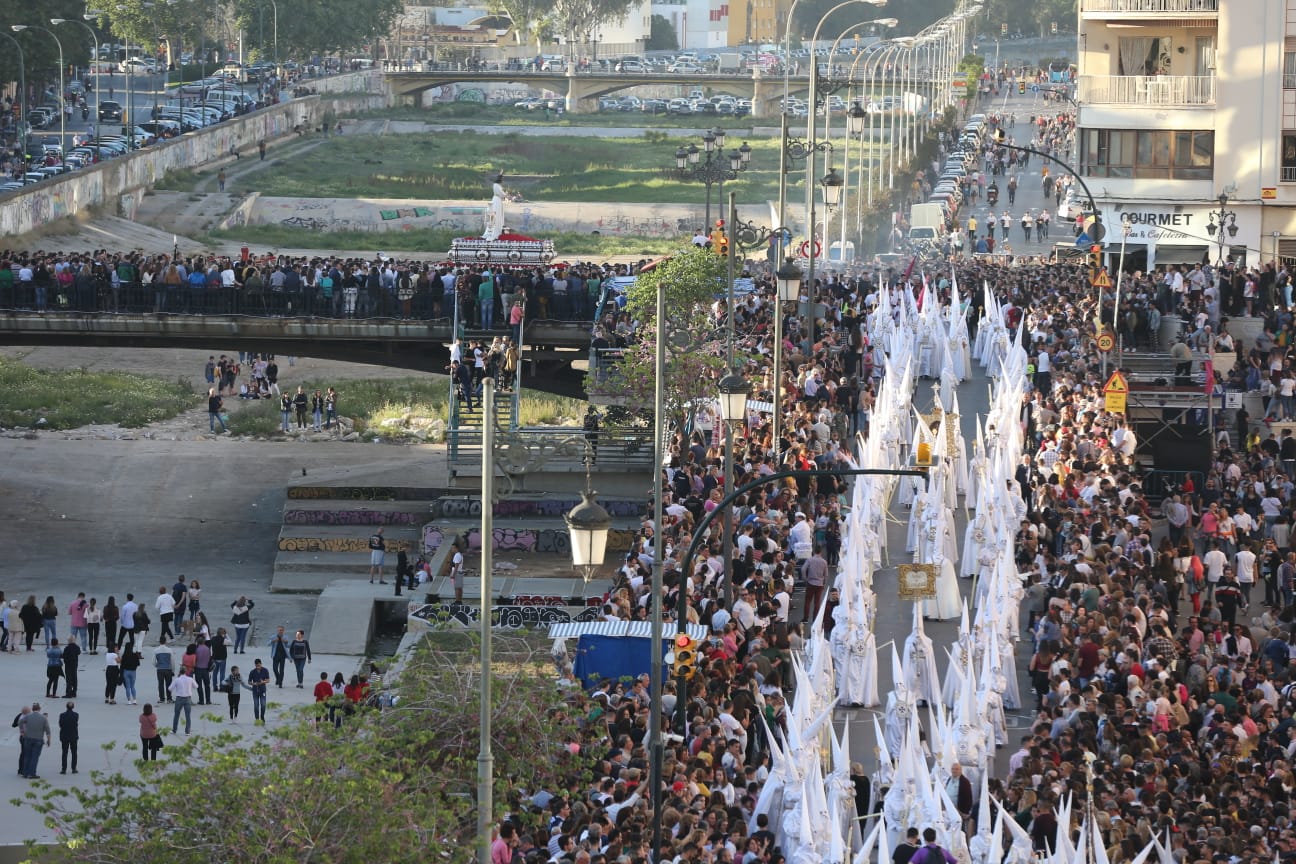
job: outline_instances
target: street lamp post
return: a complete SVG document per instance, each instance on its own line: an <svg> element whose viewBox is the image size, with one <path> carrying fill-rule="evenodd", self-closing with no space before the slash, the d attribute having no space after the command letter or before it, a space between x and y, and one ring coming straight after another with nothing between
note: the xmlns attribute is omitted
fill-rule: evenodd
<svg viewBox="0 0 1296 864"><path fill-rule="evenodd" d="M1210 221L1206 228L1208 234L1217 240L1219 251L1217 262L1221 266L1225 261L1225 251L1226 243L1237 235L1236 212L1227 209L1229 198L1228 193L1221 193L1217 199L1219 210L1209 213Z"/></svg>
<svg viewBox="0 0 1296 864"><path fill-rule="evenodd" d="M718 194L723 198L723 185L726 180L735 180L740 172L746 170L750 161L752 149L746 142L740 147L724 151L726 132L720 126L703 134L703 149L699 150L695 144L687 148L679 147L675 154L678 177L683 181L704 183L706 190L705 226L709 233L711 226L711 186L719 184Z"/></svg>
<svg viewBox="0 0 1296 864"><path fill-rule="evenodd" d="M4 37L13 43L18 54L19 64L19 93L16 102L20 107L19 128L20 144L22 152L22 163L24 167L24 174L27 160L29 156L27 146L27 138L26 129L28 125L28 117L29 107L26 100L25 73L25 61L21 46L15 38L7 33L0 32Z"/></svg>
<svg viewBox="0 0 1296 864"><path fill-rule="evenodd" d="M95 97L94 120L97 140L98 136L99 113L100 95L100 78L98 58L98 42L94 31L83 21L73 19L51 18L49 22L53 25L72 24L82 26L91 37L91 46L90 61L93 69Z"/></svg>
<svg viewBox="0 0 1296 864"><path fill-rule="evenodd" d="M277 26L278 13L276 0L269 0L272 7L273 17L272 23L273 51L274 61L277 71L279 60L278 49Z"/></svg>
<svg viewBox="0 0 1296 864"><path fill-rule="evenodd" d="M36 25L13 24L11 29L16 32L21 32L28 29L39 30L48 34L55 42L58 49L59 71L59 103L60 125L60 162L62 162L66 151L66 90L64 82L64 56L61 42L55 34L46 28Z"/></svg>

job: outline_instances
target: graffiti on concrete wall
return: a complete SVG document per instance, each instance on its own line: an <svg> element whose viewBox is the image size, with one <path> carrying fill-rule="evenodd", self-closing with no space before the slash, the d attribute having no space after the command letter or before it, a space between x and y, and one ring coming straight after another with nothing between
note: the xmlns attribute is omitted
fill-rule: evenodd
<svg viewBox="0 0 1296 864"><path fill-rule="evenodd" d="M423 521L417 513L394 511L345 510L340 511L320 510L287 510L283 515L283 523L289 524L348 525L403 525L407 526L418 525Z"/></svg>
<svg viewBox="0 0 1296 864"><path fill-rule="evenodd" d="M369 552L368 538L328 538L280 537L278 545L279 552L319 552L342 553ZM386 550L393 553L403 551L410 553L415 551L415 541L387 539Z"/></svg>
<svg viewBox="0 0 1296 864"><path fill-rule="evenodd" d="M496 552L522 551L561 556L570 556L570 538L566 528L514 528L506 527L495 527L492 532L492 550ZM612 529L609 533L607 547L608 553L622 553L631 550L638 532L624 529ZM449 534L436 524L424 525L422 537L422 552L427 553L435 552L453 534ZM463 533L470 550L481 550L481 534L479 529L473 528Z"/></svg>

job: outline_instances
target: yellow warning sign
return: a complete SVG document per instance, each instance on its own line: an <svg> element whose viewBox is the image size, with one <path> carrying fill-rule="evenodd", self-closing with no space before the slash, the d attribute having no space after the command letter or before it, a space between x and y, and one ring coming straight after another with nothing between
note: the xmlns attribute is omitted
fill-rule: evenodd
<svg viewBox="0 0 1296 864"><path fill-rule="evenodd" d="M1110 413L1125 413L1128 391L1128 383L1120 372L1116 370L1109 378L1105 384L1103 390L1104 394L1105 410Z"/></svg>
<svg viewBox="0 0 1296 864"><path fill-rule="evenodd" d="M1100 270L1096 276L1091 281L1091 286L1099 288L1110 288L1112 285L1109 274L1104 270Z"/></svg>

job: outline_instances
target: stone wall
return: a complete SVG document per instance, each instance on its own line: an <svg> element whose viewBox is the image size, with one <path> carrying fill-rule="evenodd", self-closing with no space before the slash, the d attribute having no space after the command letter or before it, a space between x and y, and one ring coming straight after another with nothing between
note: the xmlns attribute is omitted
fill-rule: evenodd
<svg viewBox="0 0 1296 864"><path fill-rule="evenodd" d="M255 152L257 144L290 135L297 125L317 126L327 109L339 115L386 105L381 78L366 72L335 76L309 82L317 92L352 94L322 101L318 95L291 100L224 123L81 170L0 199L0 235L10 237L24 234L58 219L105 205L126 218L132 218L145 191L169 172L195 168L227 156L233 146L245 154Z"/></svg>

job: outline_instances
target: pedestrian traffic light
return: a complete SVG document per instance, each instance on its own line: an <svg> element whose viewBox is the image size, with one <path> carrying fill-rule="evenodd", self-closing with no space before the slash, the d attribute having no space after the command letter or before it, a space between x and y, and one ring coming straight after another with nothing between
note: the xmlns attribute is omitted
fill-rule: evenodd
<svg viewBox="0 0 1296 864"><path fill-rule="evenodd" d="M698 641L686 633L680 633L675 637L674 646L674 660L672 670L673 677L685 679L691 679L697 672L697 653Z"/></svg>
<svg viewBox="0 0 1296 864"><path fill-rule="evenodd" d="M1026 90L1026 84L1024 78L1021 78L1018 83L1018 94L1024 94Z"/></svg>

